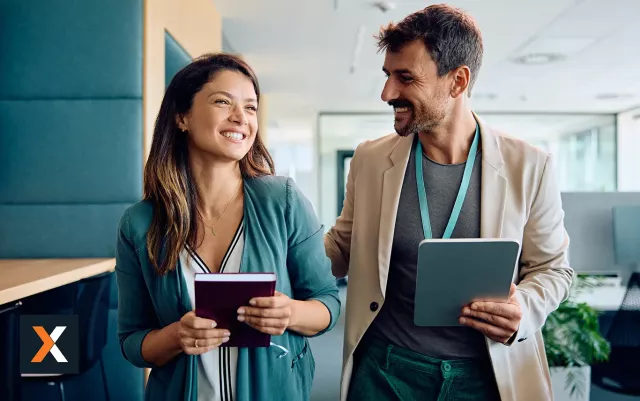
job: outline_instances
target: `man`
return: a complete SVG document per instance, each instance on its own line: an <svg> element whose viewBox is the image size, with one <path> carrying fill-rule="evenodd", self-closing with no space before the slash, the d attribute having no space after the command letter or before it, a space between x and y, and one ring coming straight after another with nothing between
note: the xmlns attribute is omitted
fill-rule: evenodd
<svg viewBox="0 0 640 401"><path fill-rule="evenodd" d="M324 241L336 277L349 276L341 400L472 400L543 401L552 399L548 367L540 330L547 316L567 297L574 273L567 262L568 237L563 225L564 215L550 155L517 139L497 133L481 121L470 109L469 97L481 65L483 49L481 34L472 19L459 10L445 5L433 5L381 30L378 40L379 48L386 51L383 70L387 77L381 98L394 108L396 133L358 145L351 163L343 211ZM460 312L460 327L417 327L413 322L416 268L418 244L431 230L433 238L516 238L522 241L519 270L507 302L476 302ZM459 192L462 203L459 213L451 212ZM417 178L416 163L422 163L423 179ZM418 195L420 187L425 188L426 200ZM471 173L462 177L468 163Z"/></svg>

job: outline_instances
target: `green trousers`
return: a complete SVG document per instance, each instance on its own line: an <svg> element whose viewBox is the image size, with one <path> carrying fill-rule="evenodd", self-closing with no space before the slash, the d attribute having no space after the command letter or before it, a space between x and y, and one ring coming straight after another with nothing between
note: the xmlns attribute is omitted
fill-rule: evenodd
<svg viewBox="0 0 640 401"><path fill-rule="evenodd" d="M490 363L486 361L481 362L472 360L437 360L409 350L381 343L374 340L359 346L356 362L349 389L348 401L501 401Z"/></svg>

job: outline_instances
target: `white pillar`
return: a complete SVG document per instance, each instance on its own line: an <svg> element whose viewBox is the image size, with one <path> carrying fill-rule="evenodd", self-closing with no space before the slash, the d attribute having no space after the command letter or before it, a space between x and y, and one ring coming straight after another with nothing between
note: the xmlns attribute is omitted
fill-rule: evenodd
<svg viewBox="0 0 640 401"><path fill-rule="evenodd" d="M617 177L618 191L640 191L640 108L633 110L618 114L617 119Z"/></svg>

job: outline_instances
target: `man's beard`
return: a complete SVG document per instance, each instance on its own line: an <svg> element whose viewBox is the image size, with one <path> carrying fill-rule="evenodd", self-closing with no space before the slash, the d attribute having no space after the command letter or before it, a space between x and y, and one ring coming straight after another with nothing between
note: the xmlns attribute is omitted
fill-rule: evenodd
<svg viewBox="0 0 640 401"><path fill-rule="evenodd" d="M443 109L435 109L429 110L425 107L421 106L417 107L417 108L410 104L411 110L411 114L409 121L402 127L396 128L394 123L394 128L399 136L404 137L414 134L431 130L440 125L441 122L444 118L444 113Z"/></svg>

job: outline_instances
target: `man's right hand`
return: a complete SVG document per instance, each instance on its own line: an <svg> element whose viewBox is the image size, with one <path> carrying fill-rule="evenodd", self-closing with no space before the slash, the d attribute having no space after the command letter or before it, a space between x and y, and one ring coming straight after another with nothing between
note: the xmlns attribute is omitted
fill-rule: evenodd
<svg viewBox="0 0 640 401"><path fill-rule="evenodd" d="M177 324L177 335L180 346L184 353L191 355L199 355L207 352L215 348L228 341L231 333L225 329L216 329L216 322L212 320L201 318L196 316L194 310L185 314Z"/></svg>

